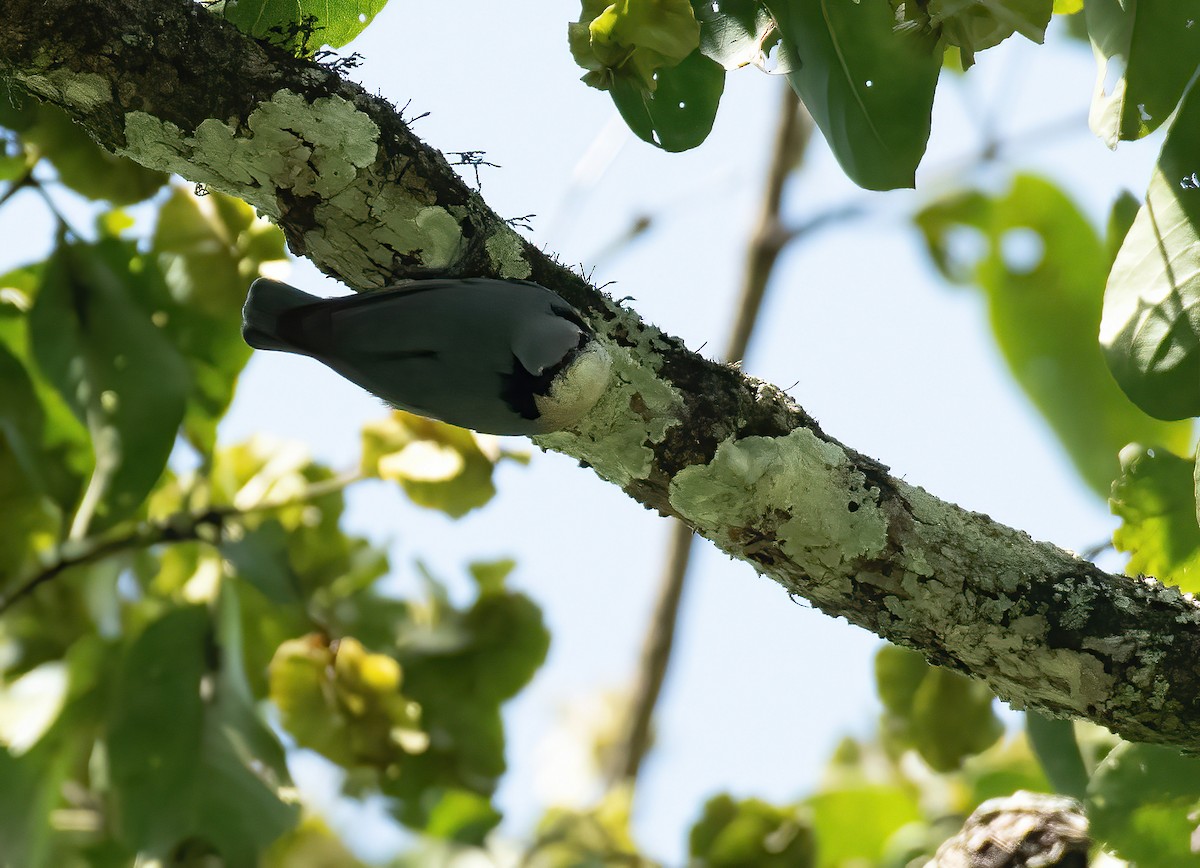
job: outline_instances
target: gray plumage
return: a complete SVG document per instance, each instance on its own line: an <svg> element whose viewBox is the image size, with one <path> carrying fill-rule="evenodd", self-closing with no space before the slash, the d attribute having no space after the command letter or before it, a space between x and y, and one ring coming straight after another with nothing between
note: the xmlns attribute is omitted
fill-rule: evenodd
<svg viewBox="0 0 1200 868"><path fill-rule="evenodd" d="M243 312L243 337L252 348L307 354L395 407L476 430L499 434L537 434L569 426L591 407L608 381L609 359L577 312L558 295L534 283L477 278L409 281L385 289L339 298L319 299L285 283L261 278L252 284ZM571 368L586 375L572 381Z"/></svg>

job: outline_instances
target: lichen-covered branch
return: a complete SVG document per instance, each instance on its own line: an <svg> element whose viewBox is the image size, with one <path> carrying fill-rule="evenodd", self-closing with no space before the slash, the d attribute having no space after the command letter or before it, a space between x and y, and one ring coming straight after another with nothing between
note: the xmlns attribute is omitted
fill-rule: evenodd
<svg viewBox="0 0 1200 868"><path fill-rule="evenodd" d="M142 163L244 198L280 222L294 251L358 290L381 286L395 278L445 275L532 279L559 292L587 316L616 362L612 385L579 429L538 438L538 444L574 456L649 508L684 519L699 533L826 611L925 653L932 661L974 674L1012 703L1092 719L1132 738L1200 749L1200 609L1190 597L1153 582L1110 575L1062 550L936 498L889 475L885 467L833 440L780 390L692 354L678 341L643 322L521 239L457 176L444 158L415 138L391 104L339 79L334 72L248 40L190 0L3 0L0 74L37 96L66 108L99 142Z"/></svg>

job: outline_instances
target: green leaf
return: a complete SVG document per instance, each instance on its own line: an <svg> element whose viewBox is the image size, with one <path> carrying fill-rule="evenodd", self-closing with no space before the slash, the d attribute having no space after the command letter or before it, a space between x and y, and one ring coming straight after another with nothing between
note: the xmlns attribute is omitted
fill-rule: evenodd
<svg viewBox="0 0 1200 868"><path fill-rule="evenodd" d="M88 198L106 200L118 205L127 205L142 201L153 195L166 183L168 175L144 167L127 158L111 154L98 145L59 108L45 103L38 103L27 97L29 101L22 109L32 115L24 129L20 131L21 138L35 153L48 159L54 166L62 183Z"/></svg>
<svg viewBox="0 0 1200 868"><path fill-rule="evenodd" d="M200 772L200 747L204 726L204 705L201 695L201 680L207 671L206 660L210 626L206 611L200 606L174 609L145 628L129 648L117 674L107 738L110 780L118 809L117 821L120 838L132 848L163 856L193 829L197 810L195 781Z"/></svg>
<svg viewBox="0 0 1200 868"><path fill-rule="evenodd" d="M482 846L488 833L499 823L502 817L491 804L490 800L476 793L459 789L451 789L440 793L434 800L424 832L430 836L477 846Z"/></svg>
<svg viewBox="0 0 1200 868"><path fill-rule="evenodd" d="M1052 719L1036 711L1026 710L1026 735L1042 767L1057 792L1080 799L1084 799L1089 778L1075 733L1074 721L1069 719Z"/></svg>
<svg viewBox="0 0 1200 868"><path fill-rule="evenodd" d="M1142 204L1140 200L1127 190L1123 190L1114 201L1109 213L1105 237L1106 246L1109 254L1109 260L1110 266L1115 261L1117 254L1134 222Z"/></svg>
<svg viewBox="0 0 1200 868"><path fill-rule="evenodd" d="M1168 420L1200 415L1200 173L1194 156L1200 137L1200 87L1191 88L1168 131L1144 203L1125 238L1108 278L1099 337L1113 376L1130 398L1149 414Z"/></svg>
<svg viewBox="0 0 1200 868"><path fill-rule="evenodd" d="M61 244L48 262L39 293L29 316L30 341L40 369L90 430L96 457L95 469L76 517L76 528L85 528L94 516L111 523L134 512L161 474L174 443L190 384L186 368L176 349L131 298L130 284L137 280L125 244L111 239L93 245ZM143 271L153 265L138 261Z"/></svg>
<svg viewBox="0 0 1200 868"><path fill-rule="evenodd" d="M55 542L61 519L53 506L40 492L35 482L31 481L22 467L17 455L7 442L5 436L0 436L0 596L15 590L15 586L7 586L12 577L23 574L34 565L37 553L49 550Z"/></svg>
<svg viewBox="0 0 1200 868"><path fill-rule="evenodd" d="M28 478L50 497L65 515L73 510L86 479L93 469L93 457L87 431L62 398L43 378L33 361L29 346L27 312L42 280L45 264L39 263L0 275L0 358L0 431L6 434Z"/></svg>
<svg viewBox="0 0 1200 868"><path fill-rule="evenodd" d="M656 86L652 91L632 77L617 77L612 85L611 92L614 103L629 127L640 138L669 152L683 151L699 146L711 131L724 86L725 73L721 65L706 57L697 49L679 64L656 72Z"/></svg>
<svg viewBox="0 0 1200 868"><path fill-rule="evenodd" d="M468 565L468 570L475 581L481 595L504 593L506 580L516 566L516 561L510 558L493 561L483 562L473 562Z"/></svg>
<svg viewBox="0 0 1200 868"><path fill-rule="evenodd" d="M366 424L362 431L363 452L361 466L363 474L399 483L409 498L418 505L442 511L454 518L458 518L490 501L496 491L492 478L495 462L504 455L494 451L485 455L483 445L495 442L461 428L401 411L394 411L385 418Z"/></svg>
<svg viewBox="0 0 1200 868"><path fill-rule="evenodd" d="M815 846L812 829L795 807L777 807L757 799L735 800L726 793L711 797L705 804L702 815L689 831L689 854L694 868L807 868L816 864Z"/></svg>
<svg viewBox="0 0 1200 868"><path fill-rule="evenodd" d="M881 190L914 186L916 167L924 153L929 134L932 103L943 54L918 29L897 29L890 0L765 0L783 36L782 46L792 59L788 79L815 120L845 172L856 183L867 189Z"/></svg>
<svg viewBox="0 0 1200 868"><path fill-rule="evenodd" d="M216 427L231 402L238 375L252 353L241 337L241 309L250 283L260 274L262 263L286 257L282 232L265 220L256 217L252 208L239 200L214 192L200 198L178 186L161 206L152 242L164 281L143 283L141 302L186 359L194 385L188 401L183 428L188 439L203 455L211 454L216 438Z"/></svg>
<svg viewBox="0 0 1200 868"><path fill-rule="evenodd" d="M278 838L295 827L299 819L299 806L281 797L281 789L291 787L283 747L255 709L255 698L249 687L244 669L240 609L236 586L223 584L219 595L216 637L221 667L212 702L207 704L202 752L202 773L197 782L197 832L211 842L229 865L255 865Z"/></svg>
<svg viewBox="0 0 1200 868"><path fill-rule="evenodd" d="M694 52L699 45L700 29L689 0L617 0L611 4L600 0L583 0L580 21L568 24L568 43L576 63L589 72L581 79L591 86L607 91L620 79L636 90L654 91L659 73L674 66Z"/></svg>
<svg viewBox="0 0 1200 868"><path fill-rule="evenodd" d="M32 381L23 364L4 344L0 342L0 440L6 441L30 481L38 482L41 478L41 448L45 422L43 409L35 391Z"/></svg>
<svg viewBox="0 0 1200 868"><path fill-rule="evenodd" d="M501 704L524 687L545 658L550 640L537 606L525 596L507 590L483 593L467 611L455 610L448 602L434 598L425 615L401 625L398 656L405 675L405 692L421 704L423 727L432 735L429 750L408 760L399 779L384 781L385 793L397 800L395 815L408 826L429 830L436 793L463 790L489 798L505 768ZM475 825L472 837L481 830Z"/></svg>
<svg viewBox="0 0 1200 868"><path fill-rule="evenodd" d="M1087 0L1085 11L1088 30L1099 67L1089 120L1093 132L1111 148L1119 141L1143 137L1163 123L1175 109L1197 68L1197 59L1200 55L1200 31L1193 24L1200 19L1200 0L1131 3L1126 0Z"/></svg>
<svg viewBox="0 0 1200 868"><path fill-rule="evenodd" d="M980 753L995 743L1005 731L1003 725L993 711L993 695L986 685L955 672L939 667L932 667L914 697L911 726L915 748L935 771L946 772L958 768L967 757Z"/></svg>
<svg viewBox="0 0 1200 868"><path fill-rule="evenodd" d="M276 789L287 781L281 748L248 705L245 687L240 686L238 636L228 631L236 621L236 609L222 615L221 657L214 654L212 625L205 607L176 608L147 626L128 649L118 673L107 739L110 775L116 806L119 835L130 847L159 856L173 852L183 840L205 852L216 850L228 864L256 864L258 855L296 822L297 810L279 800ZM212 658L223 661L220 675L209 671Z"/></svg>
<svg viewBox="0 0 1200 868"><path fill-rule="evenodd" d="M721 64L724 69L731 70L753 64L762 67L765 63L765 47L779 36L773 19L760 0L723 0L718 5L708 0L693 0L693 10L700 27L700 50L703 55Z"/></svg>
<svg viewBox="0 0 1200 868"><path fill-rule="evenodd" d="M1161 448L1147 448L1132 443L1121 454L1122 474L1113 484L1109 507L1123 521L1112 537L1117 550L1131 553L1125 570L1132 574L1154 575L1169 586L1176 584L1188 591L1200 591L1200 528L1197 524L1196 502L1193 477L1194 463Z"/></svg>
<svg viewBox="0 0 1200 868"><path fill-rule="evenodd" d="M1095 771L1088 788L1087 810L1092 837L1121 858L1146 866L1170 866L1176 868L1200 865L1200 855L1193 851L1192 842L1197 826L1195 813L1200 803L1200 760L1180 754L1170 748L1144 744L1123 743L1112 750Z"/></svg>
<svg viewBox="0 0 1200 868"><path fill-rule="evenodd" d="M238 538L224 537L219 544L220 552L232 565L237 576L253 585L270 601L281 604L296 603L302 599L297 579L288 562L288 534L278 521L272 519L263 522L255 528L245 530Z"/></svg>
<svg viewBox="0 0 1200 868"><path fill-rule="evenodd" d="M877 688L885 709L882 730L900 748L913 746L931 767L940 772L956 770L967 757L980 753L995 743L1003 732L1003 726L992 710L994 696L985 685L958 673L928 664L918 652L888 644L877 652L875 665Z"/></svg>
<svg viewBox="0 0 1200 868"><path fill-rule="evenodd" d="M1181 451L1189 448L1190 425L1164 423L1151 418L1134 406L1114 383L1095 340L1100 321L1107 254L1102 240L1073 202L1051 182L1021 174L1007 193L992 199L977 191L959 194L925 208L915 219L937 264L950 279L978 284L986 294L993 333L1015 378L1055 432L1082 478L1103 497L1119 471L1118 451L1132 441L1160 443ZM963 258L956 243L969 233L983 240L981 258Z"/></svg>
<svg viewBox="0 0 1200 868"><path fill-rule="evenodd" d="M365 29L386 4L387 0L225 0L224 13L227 20L252 37L291 47L306 55L312 54L323 45L336 48L346 45Z"/></svg>
<svg viewBox="0 0 1200 868"><path fill-rule="evenodd" d="M931 669L922 654L910 649L888 643L880 647L876 654L874 666L877 693L886 710L894 715L906 718L911 716L913 703L918 690Z"/></svg>
<svg viewBox="0 0 1200 868"><path fill-rule="evenodd" d="M879 865L892 837L906 825L920 821L921 815L916 792L909 788L899 786L863 784L824 791L809 798L805 803L811 808L811 821L817 844L817 868L838 868L862 860L861 864Z"/></svg>
<svg viewBox="0 0 1200 868"><path fill-rule="evenodd" d="M961 66L965 70L974 63L974 53L994 46L1015 33L1020 33L1031 41L1041 44L1054 7L1052 0L974 0L964 3L959 0L929 0L926 10L932 25L938 28L948 43L960 48Z"/></svg>

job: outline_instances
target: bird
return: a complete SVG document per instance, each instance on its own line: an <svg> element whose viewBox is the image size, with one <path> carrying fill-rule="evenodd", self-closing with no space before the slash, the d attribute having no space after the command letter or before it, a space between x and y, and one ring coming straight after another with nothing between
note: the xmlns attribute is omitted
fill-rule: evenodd
<svg viewBox="0 0 1200 868"><path fill-rule="evenodd" d="M534 282L478 278L440 278L403 281L382 289L344 297L320 298L276 279L260 278L251 284L243 310L242 338L254 349L309 355L393 407L481 432L502 435L539 435L572 428L588 413L608 386L612 372L611 356L579 313L558 294Z"/></svg>

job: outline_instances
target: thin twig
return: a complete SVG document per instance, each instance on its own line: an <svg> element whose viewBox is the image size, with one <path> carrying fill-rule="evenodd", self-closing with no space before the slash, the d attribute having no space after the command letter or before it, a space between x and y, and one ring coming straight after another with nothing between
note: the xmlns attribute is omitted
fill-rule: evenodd
<svg viewBox="0 0 1200 868"><path fill-rule="evenodd" d="M749 244L735 323L727 343L725 358L728 362L740 361L745 355L762 303L771 272L784 246L798 236L799 231L787 231L779 220L784 184L811 136L812 125L791 88L785 85L759 216ZM635 781L642 762L651 745L651 722L670 661L693 540L692 529L676 521L672 529L660 590L647 632L623 738L615 752L609 774L609 785Z"/></svg>
<svg viewBox="0 0 1200 868"><path fill-rule="evenodd" d="M16 590L5 596L0 596L0 616L39 587L71 568L96 562L125 551L147 548L159 544L202 540L217 543L230 522L255 513L278 510L309 502L344 489L349 485L363 478L357 471L312 483L300 494L276 501L265 501L243 508L220 506L197 512L180 512L155 521L145 521L106 536L69 542L58 550L54 559L17 584Z"/></svg>

